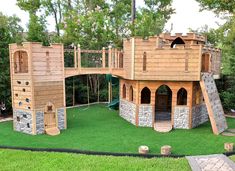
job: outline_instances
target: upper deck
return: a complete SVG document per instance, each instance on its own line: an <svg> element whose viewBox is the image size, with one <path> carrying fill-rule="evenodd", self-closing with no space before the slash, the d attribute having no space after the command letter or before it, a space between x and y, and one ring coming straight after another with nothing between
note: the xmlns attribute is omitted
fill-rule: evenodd
<svg viewBox="0 0 235 171"><path fill-rule="evenodd" d="M45 81L49 80L60 81L72 76L90 74L111 74L125 79L134 80L153 80L176 81L199 81L201 78L201 72L209 72L213 73L215 78L219 78L221 62L221 50L207 45L205 37L192 33L185 35L180 34L172 35L165 33L158 36L150 37L148 39L144 39L137 37L123 40L123 50L118 50L111 47L105 48L101 50L83 50L78 46L76 46L72 49L67 49L61 44L53 44L47 47L41 45L40 43L26 42L21 45L13 44L10 45L10 56L18 53L21 53L29 59L25 60L16 58L11 60L13 71L15 67L19 69L26 67L28 72L22 73L15 73L14 76L18 78L27 75L33 75L35 81Z"/></svg>
<svg viewBox="0 0 235 171"><path fill-rule="evenodd" d="M100 51L82 50L80 48L74 49L75 54L74 67L70 68L65 68L65 76L68 77L75 75L92 74L112 74L126 79L135 80L155 80L178 81L199 81L201 77L201 72L212 72L215 78L219 78L221 62L221 53L220 49L214 48L206 45L206 41L205 37L192 33L185 35L180 34L172 35L167 33L157 36L147 38L149 39L144 39L137 37L123 40L123 51L118 51L109 47L109 49L104 49ZM85 60L93 61L94 65L90 67L87 65L83 65ZM97 54L101 55L97 59ZM90 57L85 59L84 56Z"/></svg>

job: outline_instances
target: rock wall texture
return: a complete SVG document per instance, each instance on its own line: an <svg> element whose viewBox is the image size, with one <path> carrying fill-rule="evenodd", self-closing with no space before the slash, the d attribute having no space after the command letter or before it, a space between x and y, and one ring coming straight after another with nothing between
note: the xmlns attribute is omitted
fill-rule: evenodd
<svg viewBox="0 0 235 171"><path fill-rule="evenodd" d="M205 104L204 103L202 104L198 104L200 105L193 106L192 111L192 126L193 128L198 126L208 121L209 117L208 119L208 114L207 109Z"/></svg>
<svg viewBox="0 0 235 171"><path fill-rule="evenodd" d="M58 121L58 127L60 130L65 129L65 121L66 123L65 118L65 114L66 110L65 112L66 109L64 108L59 108L61 109L57 109Z"/></svg>
<svg viewBox="0 0 235 171"><path fill-rule="evenodd" d="M152 127L153 119L153 109L151 105L146 105L146 104L144 105L140 105L139 108L139 116L138 114L139 118L138 119L139 123L138 123L139 125L137 126L146 127Z"/></svg>
<svg viewBox="0 0 235 171"><path fill-rule="evenodd" d="M37 111L36 114L36 134L43 134L45 130L43 129L45 129L44 126L44 112L42 111Z"/></svg>
<svg viewBox="0 0 235 171"><path fill-rule="evenodd" d="M136 105L132 103L122 99L120 101L119 111L119 115L126 120L131 123L135 125L136 125Z"/></svg>
<svg viewBox="0 0 235 171"><path fill-rule="evenodd" d="M18 109L14 109L13 114L14 130L17 131L22 132L28 134L32 134L32 111L27 111Z"/></svg>
<svg viewBox="0 0 235 171"><path fill-rule="evenodd" d="M189 107L185 106L175 106L174 111L174 128L185 129L189 129Z"/></svg>
<svg viewBox="0 0 235 171"><path fill-rule="evenodd" d="M201 85L201 87L205 87L205 91L202 91L204 97L208 97L209 101L210 102L206 102L208 106L212 111L212 112L210 115L214 120L215 121L218 132L219 133L220 133L227 129L227 124L222 105L220 99L215 82L211 73L202 73L202 79L200 83ZM206 101L206 98L205 99Z"/></svg>

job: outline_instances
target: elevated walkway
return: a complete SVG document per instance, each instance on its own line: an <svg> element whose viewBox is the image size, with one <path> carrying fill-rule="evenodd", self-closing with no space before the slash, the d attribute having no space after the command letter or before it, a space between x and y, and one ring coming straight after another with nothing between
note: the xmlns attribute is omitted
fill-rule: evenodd
<svg viewBox="0 0 235 171"><path fill-rule="evenodd" d="M200 83L200 84L204 98L209 116L212 127L213 133L218 135L219 134L223 132L228 128L222 105L220 100L219 96L215 82L213 78L213 74L209 73L202 73L202 77Z"/></svg>

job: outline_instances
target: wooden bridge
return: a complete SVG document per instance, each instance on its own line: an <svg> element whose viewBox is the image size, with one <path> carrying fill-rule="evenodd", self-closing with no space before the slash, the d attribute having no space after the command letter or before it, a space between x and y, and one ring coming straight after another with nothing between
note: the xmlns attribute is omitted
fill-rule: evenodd
<svg viewBox="0 0 235 171"><path fill-rule="evenodd" d="M78 75L95 74L110 74L123 78L125 77L125 71L123 67L123 52L118 50L111 47L109 47L107 51L104 47L102 50L81 50L79 46L78 47L74 47L74 49L64 49L65 59L66 62L66 53L68 53L73 54L69 56L69 57L73 66L65 67L65 78Z"/></svg>

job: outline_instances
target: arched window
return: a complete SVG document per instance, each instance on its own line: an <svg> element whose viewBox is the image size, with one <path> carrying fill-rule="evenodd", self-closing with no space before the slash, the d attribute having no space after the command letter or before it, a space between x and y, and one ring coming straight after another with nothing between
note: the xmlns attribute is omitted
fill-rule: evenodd
<svg viewBox="0 0 235 171"><path fill-rule="evenodd" d="M133 101L133 88L134 87L130 86L129 93L129 100L132 101Z"/></svg>
<svg viewBox="0 0 235 171"><path fill-rule="evenodd" d="M181 45L186 43L179 37L177 38L172 42L171 47L171 48L175 48L177 44L181 44Z"/></svg>
<svg viewBox="0 0 235 171"><path fill-rule="evenodd" d="M201 71L204 72L210 72L210 54L206 53L202 54L202 62Z"/></svg>
<svg viewBox="0 0 235 171"><path fill-rule="evenodd" d="M177 96L177 105L187 105L187 91L183 88L182 88L178 91Z"/></svg>
<svg viewBox="0 0 235 171"><path fill-rule="evenodd" d="M143 57L143 71L146 71L147 67L147 54L148 53L144 52Z"/></svg>
<svg viewBox="0 0 235 171"><path fill-rule="evenodd" d="M26 52L24 51L17 51L16 53L15 51L14 58L14 72L17 73L28 73L28 56Z"/></svg>
<svg viewBox="0 0 235 171"><path fill-rule="evenodd" d="M151 91L146 87L142 89L141 94L141 104L150 104L151 98Z"/></svg>
<svg viewBox="0 0 235 171"><path fill-rule="evenodd" d="M126 87L124 83L123 87L122 96L124 100L126 97Z"/></svg>

